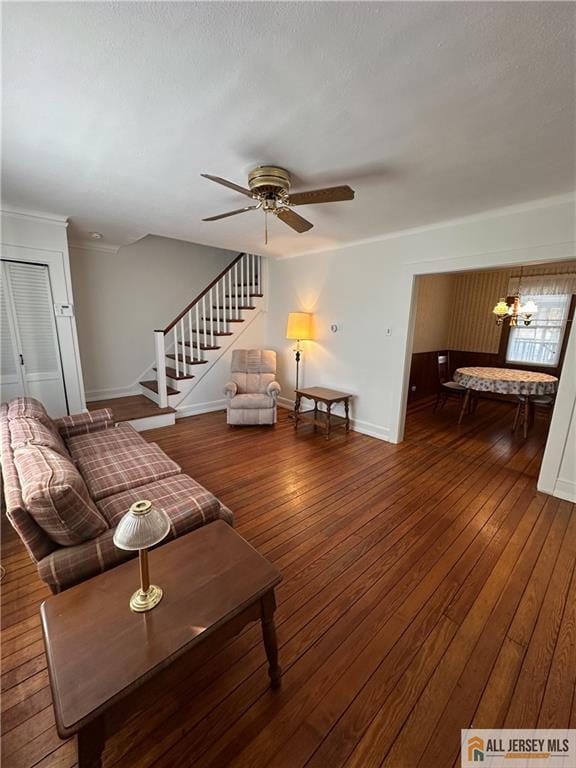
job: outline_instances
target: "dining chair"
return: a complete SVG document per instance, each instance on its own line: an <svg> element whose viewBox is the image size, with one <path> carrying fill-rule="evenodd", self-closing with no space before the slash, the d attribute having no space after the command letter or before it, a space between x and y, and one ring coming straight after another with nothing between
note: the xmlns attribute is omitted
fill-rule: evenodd
<svg viewBox="0 0 576 768"><path fill-rule="evenodd" d="M460 398L464 397L467 391L465 387L452 380L450 370L450 362L448 353L440 353L437 358L438 372L438 388L437 397L434 406L434 410L444 406L449 397L456 397Z"/></svg>
<svg viewBox="0 0 576 768"><path fill-rule="evenodd" d="M534 408L539 407L552 410L554 406L555 400L554 396L550 395L545 395L533 397L525 395L517 395L517 405L512 430L514 434L520 422L522 425L524 439L527 438L531 417L531 411L533 415Z"/></svg>

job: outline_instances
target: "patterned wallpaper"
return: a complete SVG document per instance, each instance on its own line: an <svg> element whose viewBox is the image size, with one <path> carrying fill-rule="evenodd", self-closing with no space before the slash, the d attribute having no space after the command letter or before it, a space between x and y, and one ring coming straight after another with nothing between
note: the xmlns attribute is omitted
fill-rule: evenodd
<svg viewBox="0 0 576 768"><path fill-rule="evenodd" d="M495 271L460 273L453 275L453 304L454 308L448 332L447 345L449 349L493 353L498 352L501 329L495 324L492 311L497 299L507 293L509 279L520 274L519 268ZM576 261L571 261L523 268L523 274L527 276L576 271Z"/></svg>
<svg viewBox="0 0 576 768"><path fill-rule="evenodd" d="M447 336L447 345L449 349L482 352L498 352L501 329L496 325L492 314L492 310L498 298L506 295L511 270L462 273L454 275L452 304L453 310Z"/></svg>
<svg viewBox="0 0 576 768"><path fill-rule="evenodd" d="M419 295L424 300L418 304L413 352L428 351L423 336L425 327L428 338L440 341L442 334L446 334L444 344L437 344L436 349L446 348L456 350L494 353L498 352L501 329L496 325L491 311L499 297L506 295L510 278L519 275L519 268L510 269L456 273L450 274L451 296L449 301L450 317L447 327L443 312L438 311L438 300L445 301L447 275L427 276L425 288ZM576 271L576 261L571 261L528 267L523 270L524 275L549 274ZM434 323L436 315L437 330L431 327Z"/></svg>

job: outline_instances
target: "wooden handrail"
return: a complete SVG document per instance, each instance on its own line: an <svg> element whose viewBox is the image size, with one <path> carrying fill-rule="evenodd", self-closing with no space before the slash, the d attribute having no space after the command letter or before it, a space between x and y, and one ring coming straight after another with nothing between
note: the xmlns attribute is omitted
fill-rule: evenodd
<svg viewBox="0 0 576 768"><path fill-rule="evenodd" d="M244 255L246 253L239 253L235 259L199 294L195 298L163 331L165 335L190 311L199 300L213 288Z"/></svg>

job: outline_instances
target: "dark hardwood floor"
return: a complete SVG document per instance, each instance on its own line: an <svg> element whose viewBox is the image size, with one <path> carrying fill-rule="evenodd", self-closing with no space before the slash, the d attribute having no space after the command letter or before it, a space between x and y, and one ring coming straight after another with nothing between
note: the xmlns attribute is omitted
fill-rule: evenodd
<svg viewBox="0 0 576 768"><path fill-rule="evenodd" d="M126 726L106 744L105 767L201 768L231 766L238 768L370 768L450 768L459 764L460 727L576 727L576 516L573 505L536 492L536 483L548 422L539 417L527 441L510 433L513 414L510 404L486 401L459 427L457 402L434 414L428 402L419 402L409 410L405 443L395 446L355 433L334 435L330 442L305 427L296 435L284 411L276 428L227 428L223 412L196 417L146 433L191 475L219 496L236 514L237 530L284 572L278 592L277 629L284 677L281 691L270 691L258 626L252 626L213 655L209 662L154 701L145 700ZM7 768L69 768L75 764L75 744L58 740L55 729L37 608L47 593L18 540L8 532L3 536L2 561L7 570L2 587L2 696L3 764Z"/></svg>

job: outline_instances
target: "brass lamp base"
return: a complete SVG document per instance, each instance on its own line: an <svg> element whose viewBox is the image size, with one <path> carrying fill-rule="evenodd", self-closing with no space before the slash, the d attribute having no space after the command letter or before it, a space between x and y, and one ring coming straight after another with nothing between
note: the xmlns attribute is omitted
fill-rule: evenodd
<svg viewBox="0 0 576 768"><path fill-rule="evenodd" d="M155 585L150 585L146 591L139 589L133 594L130 600L130 607L133 612L145 612L150 610L156 606L161 600L163 596L163 590L159 587Z"/></svg>

